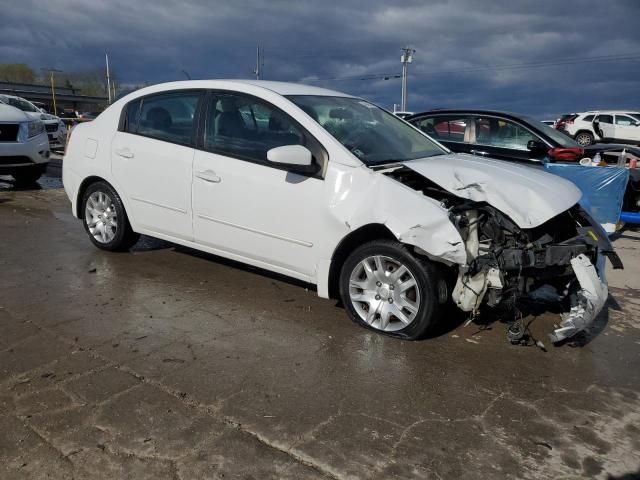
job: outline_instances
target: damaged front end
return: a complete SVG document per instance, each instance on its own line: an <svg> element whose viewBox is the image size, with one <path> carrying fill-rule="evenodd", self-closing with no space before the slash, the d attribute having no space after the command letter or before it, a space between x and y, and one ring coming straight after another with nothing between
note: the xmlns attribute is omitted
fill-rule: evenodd
<svg viewBox="0 0 640 480"><path fill-rule="evenodd" d="M459 266L456 282L451 294L453 302L462 310L476 315L482 304L500 308L513 318L518 318L523 305L550 302L564 304L568 311L562 314L560 323L549 336L554 343L564 340L589 327L604 305L609 294L604 274L604 255L610 259L614 268L622 268L622 264L601 227L578 204L534 228L521 228L506 215L486 202L465 199L453 194L406 167L384 173L440 202L441 206L448 210L451 222L455 225L465 243L467 263Z"/></svg>

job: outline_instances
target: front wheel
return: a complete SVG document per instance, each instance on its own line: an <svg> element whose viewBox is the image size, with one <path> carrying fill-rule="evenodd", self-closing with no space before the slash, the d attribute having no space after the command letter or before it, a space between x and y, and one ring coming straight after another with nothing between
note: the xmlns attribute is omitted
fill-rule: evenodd
<svg viewBox="0 0 640 480"><path fill-rule="evenodd" d="M416 340L425 335L436 323L448 298L448 291L443 276L433 263L414 256L407 247L396 241L378 240L363 245L355 250L347 259L342 268L340 279L340 294L346 310L353 321L365 327L381 333L410 340Z"/></svg>
<svg viewBox="0 0 640 480"><path fill-rule="evenodd" d="M84 223L85 229L92 243L100 249L112 251L126 251L137 242L139 235L132 231L121 199L113 187L105 182L97 182L90 185L83 194L82 209L84 216Z"/></svg>

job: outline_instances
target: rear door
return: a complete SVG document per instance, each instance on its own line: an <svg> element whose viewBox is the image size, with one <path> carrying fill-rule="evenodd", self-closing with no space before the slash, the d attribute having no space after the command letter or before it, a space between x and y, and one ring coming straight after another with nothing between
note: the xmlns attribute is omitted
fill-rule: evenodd
<svg viewBox="0 0 640 480"><path fill-rule="evenodd" d="M138 228L151 232L191 241L193 237L191 203L192 167L195 150L193 146L202 91L185 91L163 92L138 99L128 105L119 129L112 142L112 172L120 194L126 197L130 215Z"/></svg>
<svg viewBox="0 0 640 480"><path fill-rule="evenodd" d="M470 153L469 137L468 126L472 117L467 114L464 113L460 114L446 114L421 117L410 122L422 131L454 152L463 153Z"/></svg>
<svg viewBox="0 0 640 480"><path fill-rule="evenodd" d="M609 114L601 114L594 118L593 124L595 133L600 137L602 141L615 141L615 135L614 116Z"/></svg>

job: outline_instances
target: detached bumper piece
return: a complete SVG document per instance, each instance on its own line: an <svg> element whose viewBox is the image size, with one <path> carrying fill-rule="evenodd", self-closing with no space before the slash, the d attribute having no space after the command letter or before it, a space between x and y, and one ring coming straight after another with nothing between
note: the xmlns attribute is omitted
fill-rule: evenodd
<svg viewBox="0 0 640 480"><path fill-rule="evenodd" d="M576 304L572 306L569 312L562 314L562 319L559 326L553 333L549 334L551 341L555 343L560 342L573 336L591 325L602 309L608 297L608 289L607 284L600 279L595 267L586 255L581 254L571 260L571 265L581 289L577 292L577 300Z"/></svg>

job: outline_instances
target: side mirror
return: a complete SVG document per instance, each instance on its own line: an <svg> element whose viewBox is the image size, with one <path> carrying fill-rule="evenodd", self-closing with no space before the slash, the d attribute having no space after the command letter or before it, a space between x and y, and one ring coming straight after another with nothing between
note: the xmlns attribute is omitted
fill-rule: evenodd
<svg viewBox="0 0 640 480"><path fill-rule="evenodd" d="M538 140L529 140L527 144L527 149L532 152L541 152L546 150L547 149L546 145L542 142Z"/></svg>
<svg viewBox="0 0 640 480"><path fill-rule="evenodd" d="M316 165L314 165L311 151L305 147L300 145L288 145L286 146L276 147L267 151L267 160L276 165L283 167L287 167L287 170L309 173L313 173L316 169Z"/></svg>

